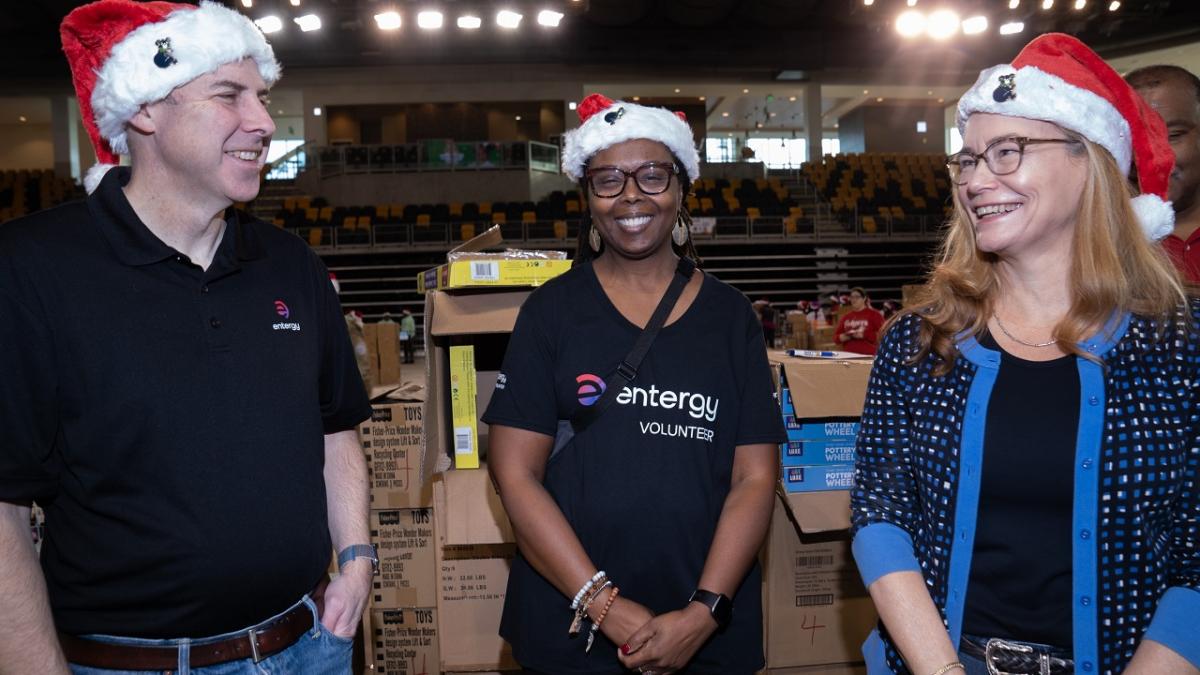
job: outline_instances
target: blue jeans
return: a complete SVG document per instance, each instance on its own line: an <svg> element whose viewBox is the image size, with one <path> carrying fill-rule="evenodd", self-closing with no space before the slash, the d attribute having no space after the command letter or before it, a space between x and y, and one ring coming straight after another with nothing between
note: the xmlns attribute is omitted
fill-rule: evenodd
<svg viewBox="0 0 1200 675"><path fill-rule="evenodd" d="M313 628L293 645L257 663L250 659L243 659L210 666L191 668L188 662L191 646L213 642L244 634L245 630L197 640L183 639L156 640L99 635L86 635L87 639L117 644L158 646L173 645L178 647L179 661L177 671L166 671L174 675L348 675L351 671L351 655L353 639L335 636L321 625L315 603L307 595L293 607L305 604L313 614ZM102 669L70 664L72 675L144 675L152 671L135 671ZM285 614L290 608L279 615Z"/></svg>

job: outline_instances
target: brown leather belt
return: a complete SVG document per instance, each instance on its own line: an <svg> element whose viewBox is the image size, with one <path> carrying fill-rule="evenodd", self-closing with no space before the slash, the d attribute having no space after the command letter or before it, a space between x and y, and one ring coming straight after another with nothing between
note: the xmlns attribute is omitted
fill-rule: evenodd
<svg viewBox="0 0 1200 675"><path fill-rule="evenodd" d="M313 615L307 604L301 603L283 615L248 629L236 636L214 642L190 645L190 667L209 666L242 659L252 659L256 663L289 647L314 627ZM114 670L148 670L173 671L179 667L179 647L171 645L136 645L107 643L59 633L58 637L67 660L75 665ZM319 617L323 612L323 595L328 584L328 578L324 578L308 596L314 600Z"/></svg>

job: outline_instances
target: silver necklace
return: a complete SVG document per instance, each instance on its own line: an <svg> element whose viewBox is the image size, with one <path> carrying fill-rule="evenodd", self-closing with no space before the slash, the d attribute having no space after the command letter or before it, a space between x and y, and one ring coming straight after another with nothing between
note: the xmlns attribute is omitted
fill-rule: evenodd
<svg viewBox="0 0 1200 675"><path fill-rule="evenodd" d="M1039 343L1033 343L1025 341L1015 336L1006 329L997 313L992 315L1001 331L1010 339L1022 345L1033 348L1042 348L1056 344L1057 339L1052 339L1048 341Z"/></svg>

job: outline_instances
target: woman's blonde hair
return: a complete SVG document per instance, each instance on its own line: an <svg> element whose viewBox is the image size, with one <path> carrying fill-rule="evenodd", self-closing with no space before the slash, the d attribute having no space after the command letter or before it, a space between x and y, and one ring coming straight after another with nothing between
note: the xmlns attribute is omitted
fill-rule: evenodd
<svg viewBox="0 0 1200 675"><path fill-rule="evenodd" d="M1088 175L1080 199L1079 211L1073 236L1069 279L1072 305L1051 335L1067 353L1097 360L1095 356L1082 352L1077 343L1102 327L1116 310L1165 320L1186 302L1185 290L1174 268L1159 245L1147 239L1130 205L1132 187L1109 152L1076 133L1064 129L1073 156L1086 162ZM970 215L954 189L954 212L935 264L914 305L897 314L893 321L913 312L922 318L914 363L934 355L938 360L934 373L948 374L957 356L956 336L963 332L976 337L984 332L1001 286L994 254L978 251Z"/></svg>

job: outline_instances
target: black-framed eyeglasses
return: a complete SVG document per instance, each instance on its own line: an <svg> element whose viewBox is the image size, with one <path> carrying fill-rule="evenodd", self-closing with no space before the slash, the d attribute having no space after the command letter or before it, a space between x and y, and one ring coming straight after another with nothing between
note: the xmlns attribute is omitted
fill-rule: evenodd
<svg viewBox="0 0 1200 675"><path fill-rule="evenodd" d="M985 162L993 175L1006 175L1016 172L1020 167L1026 147L1030 145L1043 144L1073 144L1078 142L1071 139L1040 139L1024 137L1007 137L992 142L981 153L961 152L950 157L946 163L951 181L956 184L961 185L969 181L981 159Z"/></svg>
<svg viewBox="0 0 1200 675"><path fill-rule="evenodd" d="M651 162L641 165L631 172L615 167L600 167L587 170L585 174L592 192L598 198L614 198L623 192L629 178L633 177L639 190L647 195L661 194L668 189L672 176L678 174L678 168L672 163Z"/></svg>

